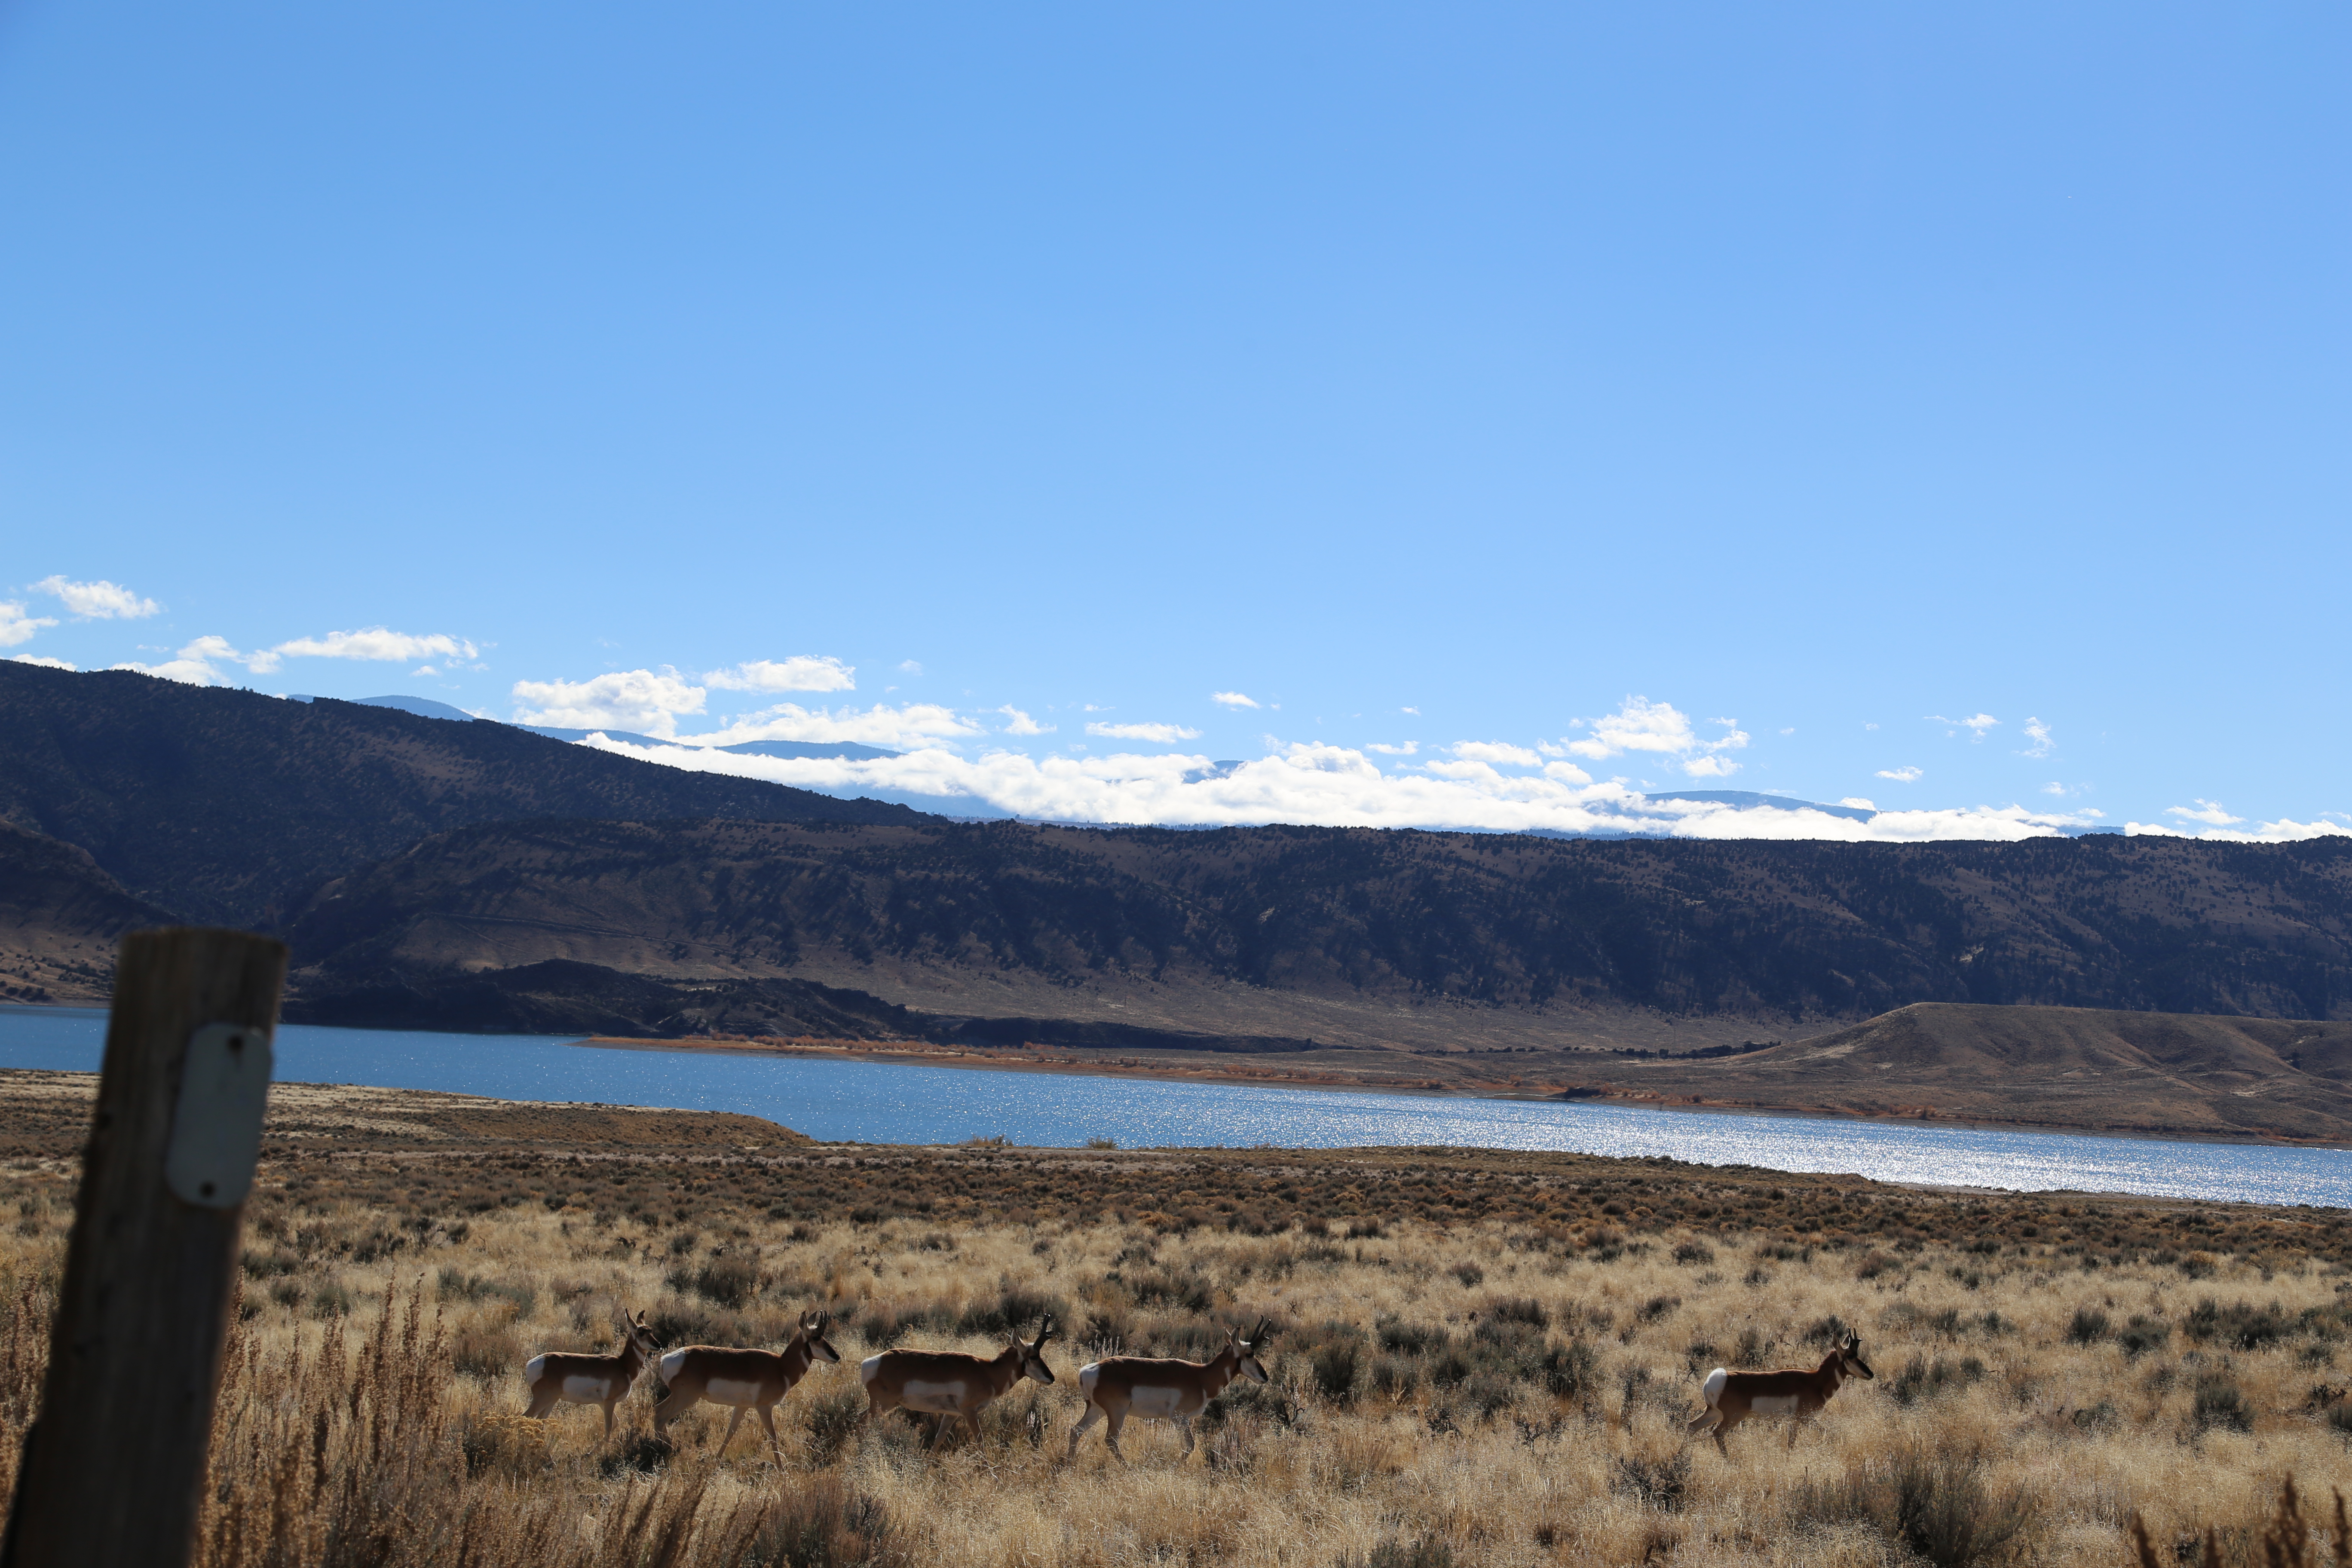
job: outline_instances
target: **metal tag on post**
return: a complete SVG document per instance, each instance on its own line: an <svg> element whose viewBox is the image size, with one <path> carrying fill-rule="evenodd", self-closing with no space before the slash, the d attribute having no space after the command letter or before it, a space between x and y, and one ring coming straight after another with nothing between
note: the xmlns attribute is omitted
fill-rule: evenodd
<svg viewBox="0 0 2352 1568"><path fill-rule="evenodd" d="M234 1208L245 1200L252 1183L272 1068L271 1037L268 1030L247 1026L215 1024L200 1027L189 1041L165 1163L165 1184L173 1195L192 1205L220 1209Z"/></svg>

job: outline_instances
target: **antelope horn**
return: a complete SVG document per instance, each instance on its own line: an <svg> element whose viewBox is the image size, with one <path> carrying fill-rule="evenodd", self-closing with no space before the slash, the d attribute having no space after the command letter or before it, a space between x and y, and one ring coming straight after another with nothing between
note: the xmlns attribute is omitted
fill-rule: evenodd
<svg viewBox="0 0 2352 1568"><path fill-rule="evenodd" d="M1051 1314L1047 1313L1043 1318L1038 1333L1033 1344L1033 1349L1040 1349L1051 1336L1054 1331L1054 1321Z"/></svg>

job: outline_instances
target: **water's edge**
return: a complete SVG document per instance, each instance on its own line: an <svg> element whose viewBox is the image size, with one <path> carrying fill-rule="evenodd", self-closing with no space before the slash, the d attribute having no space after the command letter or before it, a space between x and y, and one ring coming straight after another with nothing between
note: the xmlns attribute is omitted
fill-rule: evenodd
<svg viewBox="0 0 2352 1568"><path fill-rule="evenodd" d="M279 1079L439 1091L516 1100L566 1101L746 1112L828 1142L939 1146L998 1136L1015 1145L1069 1148L1105 1136L1124 1147L1463 1148L1579 1153L1837 1174L1922 1186L2019 1191L2078 1191L2281 1205L2352 1205L2352 1153L2335 1149L1868 1121L1693 1109L1229 1083L675 1050L583 1048L578 1037L485 1037L282 1026L276 1043ZM0 1015L0 1067L92 1070L99 1066L105 1016L90 1008Z"/></svg>

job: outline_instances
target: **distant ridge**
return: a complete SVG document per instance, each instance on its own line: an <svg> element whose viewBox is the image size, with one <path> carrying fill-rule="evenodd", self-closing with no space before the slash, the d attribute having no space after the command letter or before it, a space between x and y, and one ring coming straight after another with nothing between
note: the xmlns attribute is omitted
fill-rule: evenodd
<svg viewBox="0 0 2352 1568"><path fill-rule="evenodd" d="M770 783L671 768L552 741L497 722L452 722L389 707L322 699L302 703L236 689L195 687L126 671L76 673L0 660L0 819L82 848L132 897L186 919L266 927L327 878L400 852L428 834L468 824L532 818L740 819L856 824L918 823L925 819L902 805L836 798Z"/></svg>
<svg viewBox="0 0 2352 1568"><path fill-rule="evenodd" d="M1923 1003L1901 1008L1837 1032L1718 1060L1618 1062L1594 1070L1595 1085L1637 1098L1939 1121L2016 1121L2148 1134L2254 1136L2335 1141L2352 1139L2352 1021L2237 1017L2067 1007Z"/></svg>

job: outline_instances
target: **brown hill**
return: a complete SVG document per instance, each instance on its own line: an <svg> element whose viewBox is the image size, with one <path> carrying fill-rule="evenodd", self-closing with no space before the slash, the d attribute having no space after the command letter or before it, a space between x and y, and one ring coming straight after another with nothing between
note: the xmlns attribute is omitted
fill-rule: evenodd
<svg viewBox="0 0 2352 1568"><path fill-rule="evenodd" d="M109 993L117 943L123 931L171 922L168 913L131 896L81 848L0 822L0 1001L28 1003L101 1003Z"/></svg>
<svg viewBox="0 0 2352 1568"><path fill-rule="evenodd" d="M457 722L329 700L299 703L241 690L195 688L131 672L73 673L0 660L0 820L78 846L134 896L197 921L267 927L327 878L399 852L427 834L471 823L535 817L715 818L879 823L925 821L905 806L837 799L776 784L688 772L591 751L497 722Z"/></svg>
<svg viewBox="0 0 2352 1568"><path fill-rule="evenodd" d="M1928 1004L1909 1005L1853 1027L1750 1054L1712 1060L1615 1060L1584 1089L1647 1100L1861 1115L2053 1125L2138 1133L2352 1141L2352 1022L2225 1017L2042 1006Z"/></svg>
<svg viewBox="0 0 2352 1568"><path fill-rule="evenodd" d="M2352 840L2266 847L2106 837L2000 846L1688 843L1286 827L1196 832L1065 829L1017 824L863 827L738 822L539 822L461 828L324 888L290 924L303 985L311 994L566 959L668 982L793 977L856 990L923 1012L1433 1050L1618 1046L1681 1048L1807 1035L1921 1000L2282 1016L2352 1016Z"/></svg>

